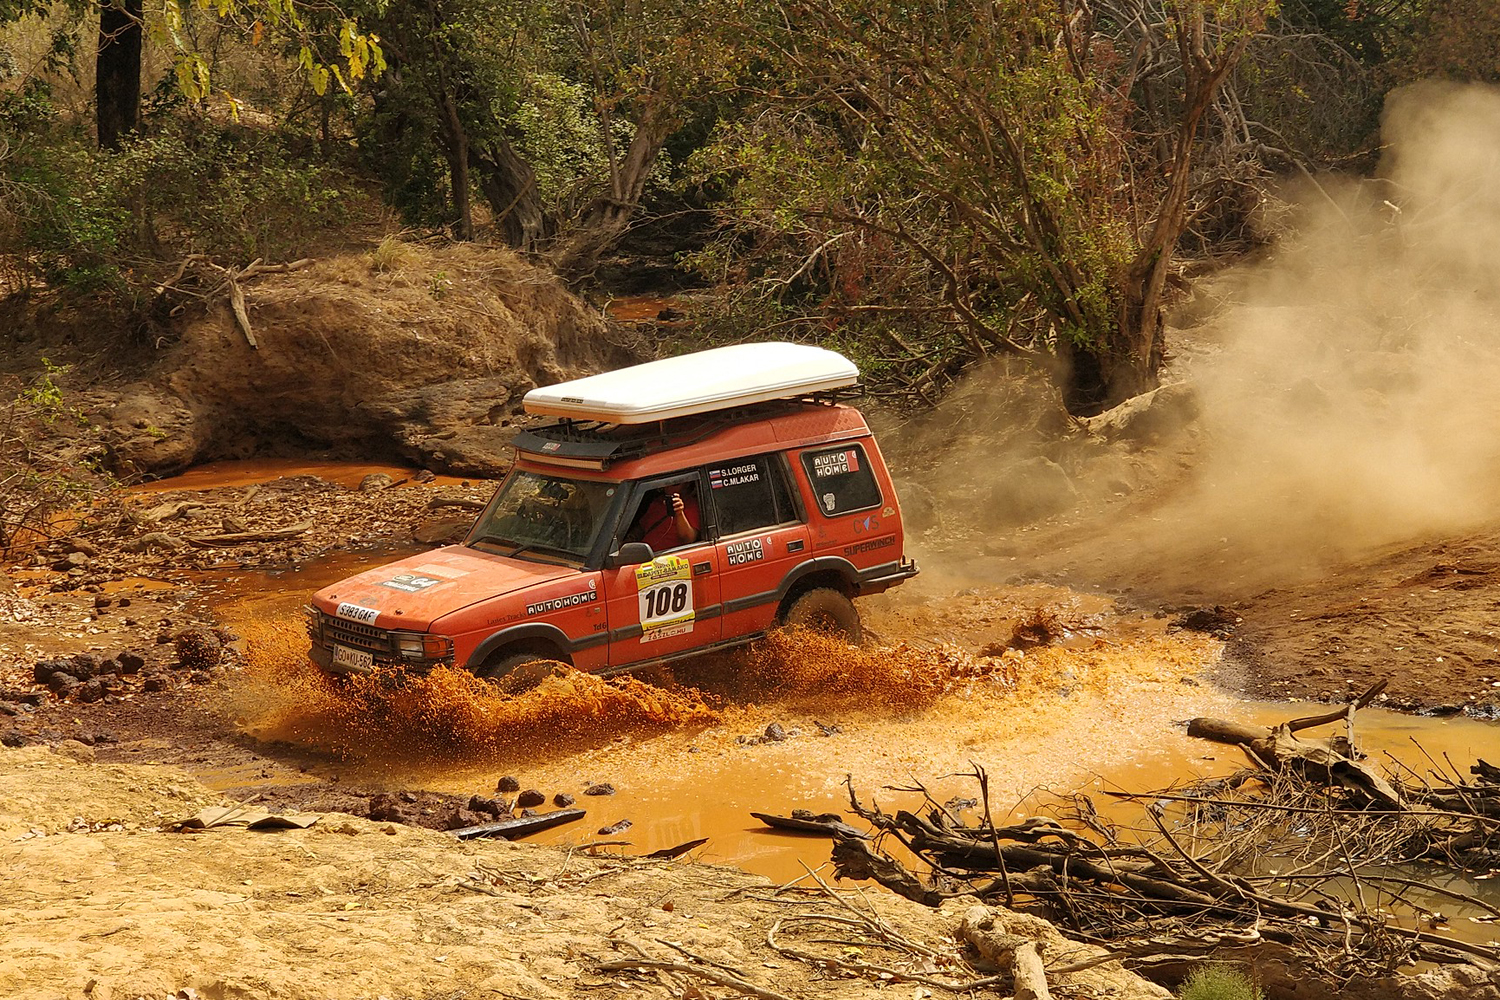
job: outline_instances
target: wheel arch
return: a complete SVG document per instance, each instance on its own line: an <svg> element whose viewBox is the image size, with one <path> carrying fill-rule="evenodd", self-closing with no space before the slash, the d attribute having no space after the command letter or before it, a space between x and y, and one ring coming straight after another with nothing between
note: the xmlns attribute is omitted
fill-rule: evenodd
<svg viewBox="0 0 1500 1000"><path fill-rule="evenodd" d="M540 658L559 660L572 666L571 654L572 642L562 630L553 625L541 623L528 623L507 628L493 634L479 644L466 662L465 668L472 672L496 656L517 652L537 652Z"/></svg>
<svg viewBox="0 0 1500 1000"><path fill-rule="evenodd" d="M858 595L858 570L847 560L840 557L829 556L812 559L801 564L788 574L781 584L776 617L778 622L782 620L793 602L807 591L821 587L827 587L837 590L851 599Z"/></svg>

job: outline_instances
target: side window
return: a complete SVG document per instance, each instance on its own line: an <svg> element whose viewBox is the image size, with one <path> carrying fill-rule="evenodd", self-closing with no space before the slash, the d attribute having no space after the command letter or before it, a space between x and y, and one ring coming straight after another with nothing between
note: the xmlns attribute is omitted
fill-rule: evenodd
<svg viewBox="0 0 1500 1000"><path fill-rule="evenodd" d="M694 472L675 476L667 480L659 480L639 492L635 504L625 522L625 528L620 537L621 542L641 541L649 544L655 552L660 553L703 540L703 519L700 504L698 473Z"/></svg>
<svg viewBox="0 0 1500 1000"><path fill-rule="evenodd" d="M804 452L801 458L820 511L826 516L834 516L875 507L881 503L881 494L862 445L851 443L828 448Z"/></svg>
<svg viewBox="0 0 1500 1000"><path fill-rule="evenodd" d="M707 467L706 471L717 517L720 536L727 536L798 520L799 516L792 502L783 461L779 455L762 455Z"/></svg>

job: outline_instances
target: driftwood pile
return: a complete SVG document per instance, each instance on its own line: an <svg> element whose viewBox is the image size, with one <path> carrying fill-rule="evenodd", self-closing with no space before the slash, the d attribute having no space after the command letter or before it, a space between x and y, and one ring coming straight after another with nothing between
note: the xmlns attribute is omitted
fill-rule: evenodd
<svg viewBox="0 0 1500 1000"><path fill-rule="evenodd" d="M933 906L953 897L970 896L1048 918L1077 940L1103 945L1135 967L1179 964L1251 945L1275 949L1329 980L1388 975L1415 962L1467 964L1500 971L1500 948L1453 935L1438 904L1463 906L1479 921L1500 921L1500 908L1403 867L1413 863L1500 868L1500 769L1481 760L1462 775L1451 764L1425 777L1409 769L1387 778L1358 758L1352 737L1355 712L1378 694L1381 684L1344 709L1267 729L1208 719L1192 720L1190 734L1242 747L1251 765L1233 776L1160 792L1124 796L1144 803L1144 818L1131 828L1106 823L1087 796L1073 796L1047 816L1008 826L964 823L959 814L926 795L923 809L889 814L861 803L850 785L851 809L877 829L877 840L833 833L836 876L874 881L910 899ZM1348 732L1326 739L1303 738L1297 733L1338 721ZM982 767L973 771L989 817L989 787ZM901 858L920 860L916 871Z"/></svg>

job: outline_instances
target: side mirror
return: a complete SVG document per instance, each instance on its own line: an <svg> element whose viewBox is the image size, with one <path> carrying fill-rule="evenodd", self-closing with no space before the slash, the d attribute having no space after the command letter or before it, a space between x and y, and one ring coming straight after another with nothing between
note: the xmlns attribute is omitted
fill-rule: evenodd
<svg viewBox="0 0 1500 1000"><path fill-rule="evenodd" d="M610 554L607 559L607 567L613 568L650 562L655 558L655 552L649 544L642 542L626 542L615 552Z"/></svg>

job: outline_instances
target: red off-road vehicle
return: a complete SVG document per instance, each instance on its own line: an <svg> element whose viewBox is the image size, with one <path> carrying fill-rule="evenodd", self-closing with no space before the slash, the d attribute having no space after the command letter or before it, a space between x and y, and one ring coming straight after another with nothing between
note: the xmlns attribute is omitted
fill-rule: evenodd
<svg viewBox="0 0 1500 1000"><path fill-rule="evenodd" d="M855 366L837 353L802 345L772 343L733 346L650 363L529 392L523 404L532 413L563 418L516 436L517 462L464 541L353 576L314 594L310 611L311 657L320 667L341 674L397 665L420 670L451 663L496 680L535 660L560 660L584 671L615 673L748 642L779 624L798 623L826 628L858 641L861 621L851 599L885 590L917 574L916 564L905 556L899 504L881 455L861 413L835 400L859 378Z"/></svg>

